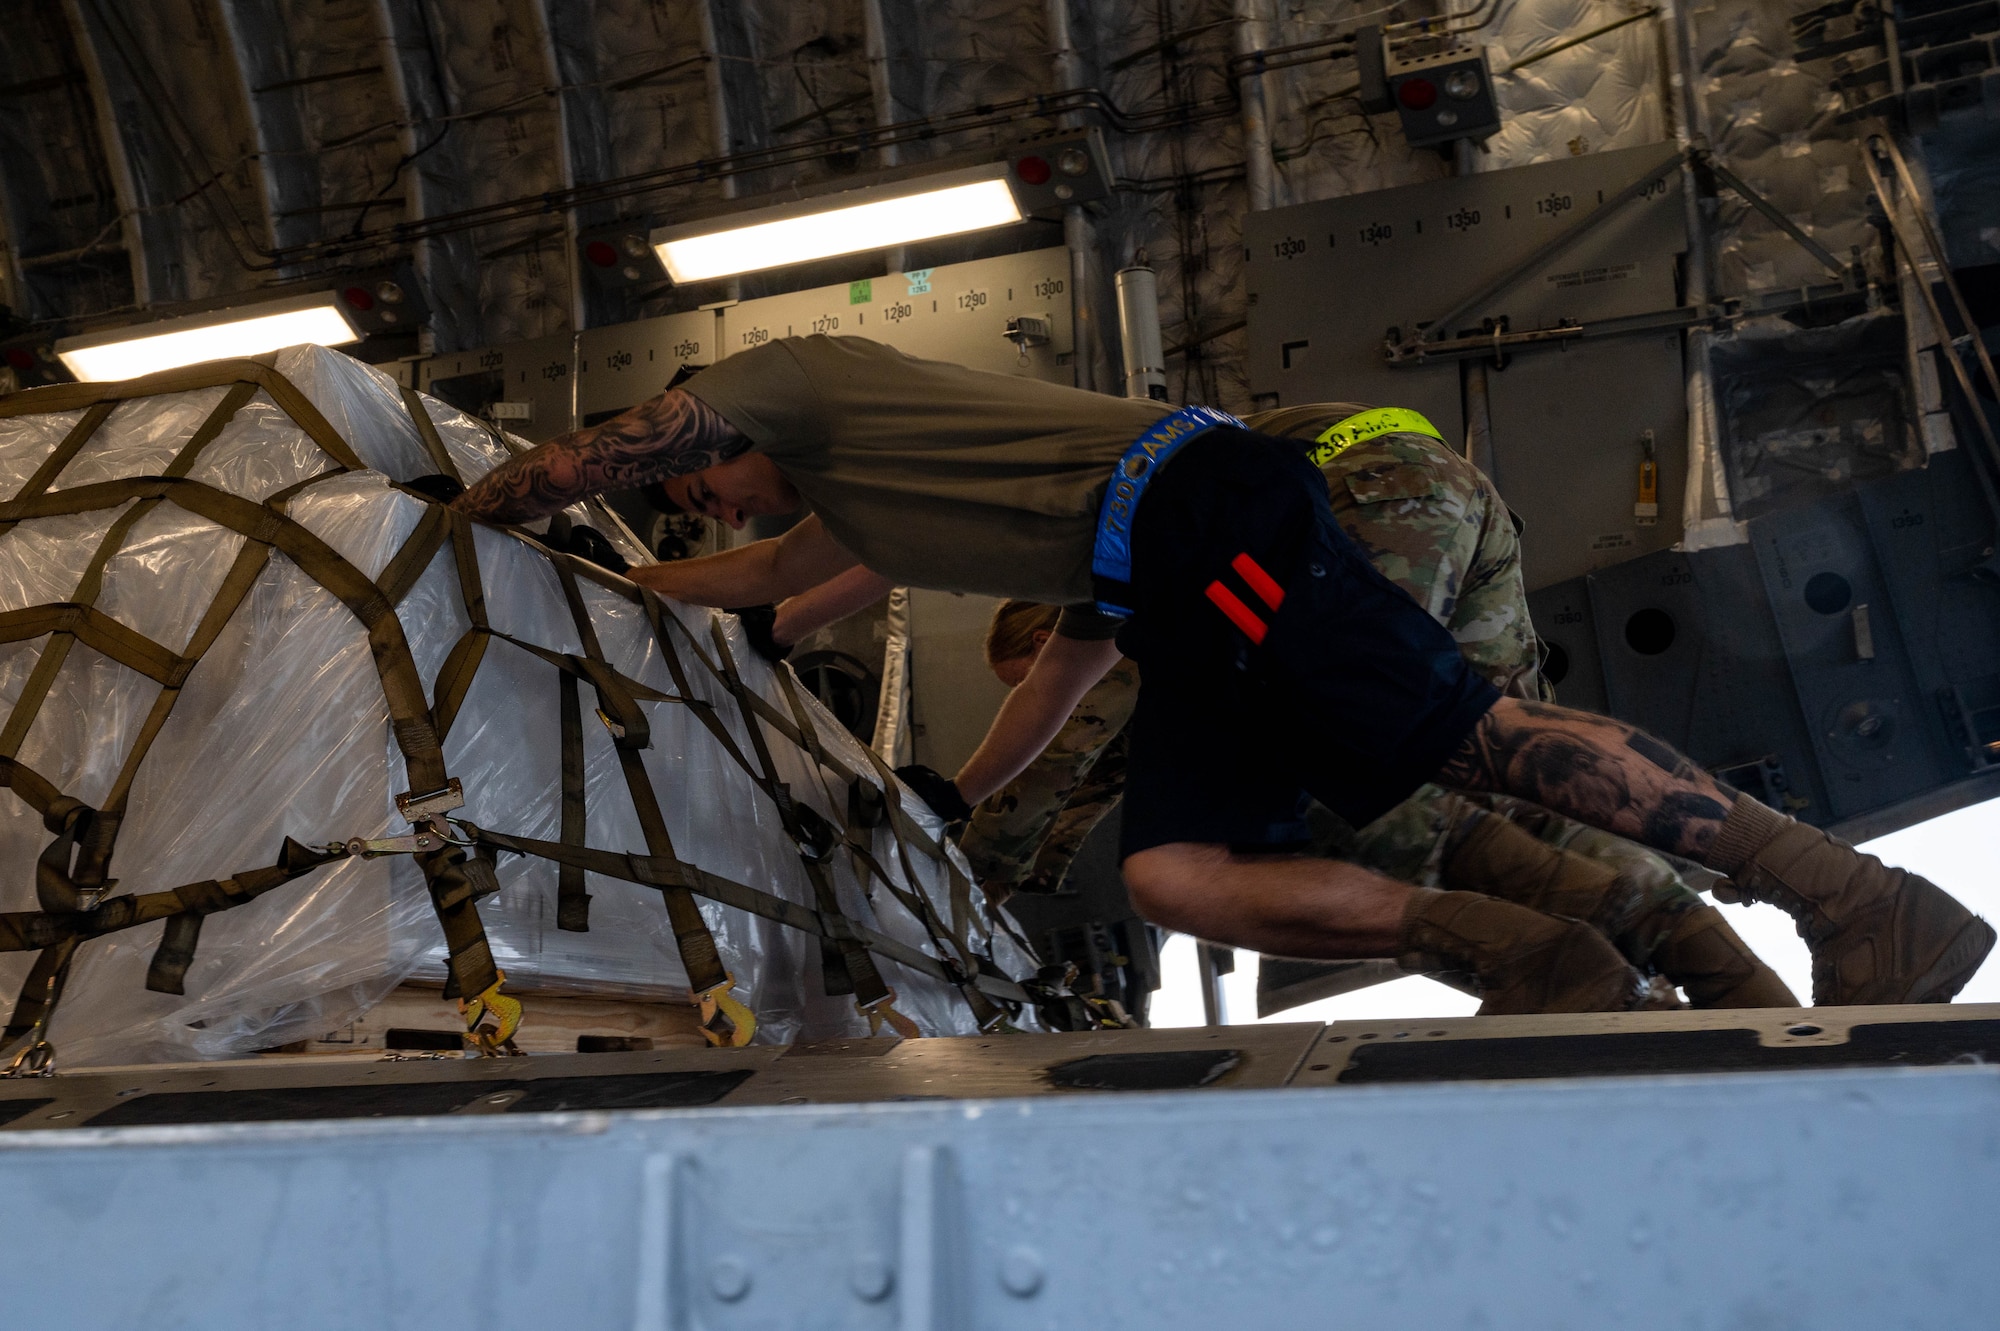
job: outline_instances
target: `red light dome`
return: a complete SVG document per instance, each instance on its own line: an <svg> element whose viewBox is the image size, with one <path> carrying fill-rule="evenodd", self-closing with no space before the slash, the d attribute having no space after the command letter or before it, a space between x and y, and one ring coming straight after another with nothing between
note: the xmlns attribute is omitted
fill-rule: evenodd
<svg viewBox="0 0 2000 1331"><path fill-rule="evenodd" d="M1014 165L1015 174L1028 185L1040 185L1045 183L1052 177L1052 169L1047 160L1039 156L1030 155L1017 160Z"/></svg>

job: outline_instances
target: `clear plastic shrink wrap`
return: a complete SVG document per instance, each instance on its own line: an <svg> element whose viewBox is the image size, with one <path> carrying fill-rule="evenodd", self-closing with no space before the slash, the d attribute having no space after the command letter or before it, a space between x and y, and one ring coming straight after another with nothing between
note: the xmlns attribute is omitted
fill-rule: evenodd
<svg viewBox="0 0 2000 1331"><path fill-rule="evenodd" d="M351 606L275 548L224 622L231 571L260 550L237 531L168 498L61 512L63 492L98 483L172 474L290 517L370 580L408 586L394 610L429 708L471 627L454 541L444 534L419 573L412 555L432 505L391 485L440 471L438 445L468 482L502 460L503 447L479 424L436 401L403 393L381 372L323 348L292 348L274 364L362 464L344 469L264 386L226 384L118 401L66 464L54 456L107 407L0 416L0 491L18 516L25 486L43 512L0 522L0 617L52 607L70 617L16 615L0 653L0 750L13 791L0 793L0 908L23 938L0 956L0 983L14 994L42 963L13 1023L17 1046L56 956L47 929L78 931L37 882L67 805L37 810L55 793L103 810L129 767L129 796L108 867L99 918L126 895L157 893L273 865L287 837L310 847L410 833L393 797L410 789L410 735L396 735L371 632ZM727 617L659 601L659 631L629 586L570 561L571 577L601 655L650 728L650 746L621 754L590 680L580 677L586 846L647 855L626 760L637 757L678 859L702 872L852 924L958 968L926 972L871 951L899 1011L926 1034L969 1033L979 1026L959 980L982 955L992 970L1020 977L1034 965L935 846L936 822L913 796L888 823L855 816L883 783L867 752L803 691L788 693ZM81 932L45 1035L65 1065L233 1056L336 1029L407 978L445 979L447 958L425 873L410 854L336 858L246 902L205 916L178 994L147 987L166 924ZM563 671L530 646L575 663L590 655L554 558L499 529L469 528L490 629L456 714L441 718L443 770L464 785L466 824L547 843L563 840ZM496 892L476 900L493 960L532 1010L535 988L685 999L690 985L659 889L588 872L588 932L557 929L558 866L545 857L500 853ZM763 1041L869 1033L853 997L826 994L821 937L698 895L700 916ZM161 723L164 672L134 668L127 631L191 657L190 639L212 635ZM828 913L773 788L855 843L811 848L839 910ZM683 698L661 644L663 638L735 754ZM768 705L755 738L729 676ZM117 537L92 602L88 583L109 536ZM759 783L760 737L779 784ZM434 443L419 434L413 407L435 424ZM77 823L80 867L93 828ZM805 718L789 738L771 718ZM157 732L132 765L151 716Z"/></svg>

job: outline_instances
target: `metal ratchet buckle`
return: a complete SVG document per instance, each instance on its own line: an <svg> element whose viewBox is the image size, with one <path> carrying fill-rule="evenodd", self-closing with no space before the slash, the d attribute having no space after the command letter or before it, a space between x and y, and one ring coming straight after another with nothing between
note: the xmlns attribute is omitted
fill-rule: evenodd
<svg viewBox="0 0 2000 1331"><path fill-rule="evenodd" d="M445 786L438 790L420 795L414 792L405 792L396 796L398 812L410 823L415 824L463 807L467 804L459 778L449 778Z"/></svg>
<svg viewBox="0 0 2000 1331"><path fill-rule="evenodd" d="M481 1057L520 1056L524 1053L515 1045L513 1037L524 1019L524 1009L520 1001L502 992L506 979L504 972L496 969L496 982L486 990L472 999L459 998L459 1011L466 1024L466 1036ZM487 1025L484 1019L490 1016L495 1024Z"/></svg>
<svg viewBox="0 0 2000 1331"><path fill-rule="evenodd" d="M451 777L442 789L422 794L405 792L396 796L397 811L414 827L413 833L383 838L351 838L342 846L349 855L370 858L391 854L432 852L448 845L467 845L472 844L452 835L444 814L466 806L461 780Z"/></svg>
<svg viewBox="0 0 2000 1331"><path fill-rule="evenodd" d="M55 1048L45 1039L37 1038L25 1046L0 1073L0 1078L10 1079L30 1077L52 1077L55 1073Z"/></svg>

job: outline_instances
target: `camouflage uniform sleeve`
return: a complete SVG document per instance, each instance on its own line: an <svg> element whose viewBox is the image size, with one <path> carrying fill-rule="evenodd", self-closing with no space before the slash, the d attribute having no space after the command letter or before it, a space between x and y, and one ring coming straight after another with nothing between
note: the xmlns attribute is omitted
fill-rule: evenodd
<svg viewBox="0 0 2000 1331"><path fill-rule="evenodd" d="M1469 465L1465 468L1480 497L1481 527L1475 556L1462 586L1458 607L1449 624L1463 654L1505 694L1529 700L1554 698L1540 676L1540 645L1526 603L1519 539L1509 510L1488 477Z"/></svg>
<svg viewBox="0 0 2000 1331"><path fill-rule="evenodd" d="M1136 664L1123 659L1087 693L1048 748L1017 778L978 806L960 843L978 882L1014 887L1029 877L1053 828L1113 739L1122 733L1136 704L1139 682ZM1107 802L1097 812L1097 818L1110 806Z"/></svg>
<svg viewBox="0 0 2000 1331"><path fill-rule="evenodd" d="M1451 631L1468 663L1504 691L1535 698L1538 675L1538 649L1528 615L1520 569L1520 550L1507 509L1489 480L1462 458L1426 435L1386 435L1346 449L1326 467L1331 505L1337 520L1383 574L1395 582Z"/></svg>
<svg viewBox="0 0 2000 1331"><path fill-rule="evenodd" d="M1380 572L1404 590L1432 616L1448 626L1456 610L1461 584L1474 558L1479 532L1479 515L1467 509L1472 496L1447 467L1452 455L1431 440L1420 436L1390 434L1347 448L1325 466L1333 515Z"/></svg>
<svg viewBox="0 0 2000 1331"><path fill-rule="evenodd" d="M1053 820L1052 826L1034 857L1031 871L1020 883L1022 892L1052 895L1061 889L1070 867L1088 837L1122 798L1126 779L1128 737L1122 730L1107 744L1092 767Z"/></svg>

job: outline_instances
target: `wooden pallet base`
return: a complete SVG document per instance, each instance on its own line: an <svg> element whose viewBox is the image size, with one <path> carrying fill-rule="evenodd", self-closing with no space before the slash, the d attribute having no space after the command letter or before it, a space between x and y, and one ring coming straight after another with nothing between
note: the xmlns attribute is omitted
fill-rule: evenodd
<svg viewBox="0 0 2000 1331"><path fill-rule="evenodd" d="M653 1002L621 998L540 994L533 991L517 995L526 1011L514 1042L525 1053L568 1053L602 1051L622 1040L627 1050L709 1047L700 1031L696 1009L688 1002ZM445 999L439 990L404 984L350 1024L317 1039L299 1042L276 1052L291 1054L383 1053L398 1048L408 1051L451 1050L464 1029L455 999ZM579 1037L597 1048L580 1050Z"/></svg>

